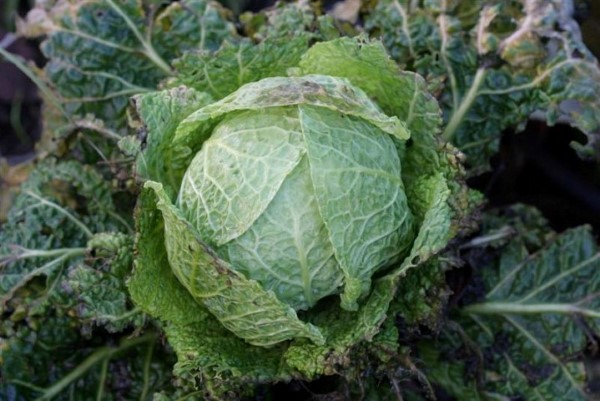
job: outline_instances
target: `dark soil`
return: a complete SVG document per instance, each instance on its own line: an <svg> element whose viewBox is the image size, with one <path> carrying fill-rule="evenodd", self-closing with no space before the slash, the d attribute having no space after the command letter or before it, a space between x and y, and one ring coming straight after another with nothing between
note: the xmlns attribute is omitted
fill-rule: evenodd
<svg viewBox="0 0 600 401"><path fill-rule="evenodd" d="M9 163L14 164L27 160L34 156L34 146L41 134L41 101L38 95L36 86L17 68L8 62L2 61L0 65L0 156L8 159ZM18 55L27 60L33 61L39 66L43 64L43 58L39 50L39 44L35 41L30 41L22 39L18 39L5 49L10 52ZM0 0L0 16L5 17L10 13L7 1ZM0 41L5 38L9 30L5 19L0 24ZM23 17L29 8L27 1L20 1L17 11Z"/></svg>
<svg viewBox="0 0 600 401"><path fill-rule="evenodd" d="M519 202L536 206L548 220L553 229L560 231L583 224L592 224L596 233L600 233L600 166L595 162L582 160L570 146L571 142L585 142L585 136L576 130L566 125L557 125L551 128L541 122L530 122L523 133L506 132L502 138L499 153L491 159L493 170L480 176L468 180L470 186L484 193L489 201L488 207L500 207Z"/></svg>

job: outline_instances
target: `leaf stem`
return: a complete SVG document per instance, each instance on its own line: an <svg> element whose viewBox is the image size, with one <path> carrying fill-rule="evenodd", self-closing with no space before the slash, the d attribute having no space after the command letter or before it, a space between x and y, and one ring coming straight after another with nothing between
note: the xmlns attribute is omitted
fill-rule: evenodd
<svg viewBox="0 0 600 401"><path fill-rule="evenodd" d="M489 234L476 237L471 240L460 247L462 249L467 249L479 247L484 247L491 243L508 238L515 235L515 231L509 226L503 226L495 232Z"/></svg>
<svg viewBox="0 0 600 401"><path fill-rule="evenodd" d="M143 401L147 399L147 395L150 387L150 371L154 347L152 343L149 343L147 351L145 357L143 368L143 387L142 392L140 396L140 401Z"/></svg>
<svg viewBox="0 0 600 401"><path fill-rule="evenodd" d="M104 398L104 389L106 382L108 371L108 367L109 359L107 358L103 360L101 369L101 373L98 385L98 389L96 399L96 401L102 401Z"/></svg>
<svg viewBox="0 0 600 401"><path fill-rule="evenodd" d="M43 258L57 256L77 256L85 254L86 248L79 247L77 248L61 248L49 250L18 248L21 252L15 256L15 259L20 259L35 258L39 257Z"/></svg>
<svg viewBox="0 0 600 401"><path fill-rule="evenodd" d="M80 120L73 123L63 127L60 129L69 132L85 129L96 132L107 139L117 142L122 139L122 136L110 129L93 123L89 121L84 120Z"/></svg>
<svg viewBox="0 0 600 401"><path fill-rule="evenodd" d="M114 9L123 19L132 32L136 37L142 46L147 57L153 62L168 75L173 75L173 72L170 67L162 58L156 51L152 45L144 38L136 26L128 15L112 0L106 0L110 7Z"/></svg>
<svg viewBox="0 0 600 401"><path fill-rule="evenodd" d="M447 141L451 141L453 138L455 133L462 122L464 117L469 110L479 94L479 89L485 81L486 69L482 67L479 67L475 75L471 86L462 100L457 110L453 114L443 133L443 138Z"/></svg>
<svg viewBox="0 0 600 401"><path fill-rule="evenodd" d="M392 1L392 6L397 10L400 15L402 19L402 23L401 28L405 36L406 36L409 53L410 56L414 58L415 57L415 53L411 36L410 31L408 19L408 13L397 0Z"/></svg>
<svg viewBox="0 0 600 401"><path fill-rule="evenodd" d="M101 347L89 356L80 364L67 375L50 387L43 390L43 393L36 401L50 400L57 395L73 382L83 375L96 364L103 362L111 358L116 354L144 343L154 341L156 337L154 333L152 333L136 338L123 340L117 348L107 347Z"/></svg>
<svg viewBox="0 0 600 401"><path fill-rule="evenodd" d="M453 107L452 108L453 112L456 112L457 108L458 98L458 86L455 74L447 54L448 38L447 16L445 15L446 9L446 3L444 0L442 5L443 9L443 13L438 18L442 42L440 53L441 58L448 73L448 78L451 84L452 100Z"/></svg>
<svg viewBox="0 0 600 401"><path fill-rule="evenodd" d="M600 318L600 311L584 308L571 304L555 303L533 304L522 304L506 302L486 302L468 305L462 309L462 313L469 314L483 315L498 314L502 315L507 314L539 314L544 313L567 314L576 314L593 318Z"/></svg>

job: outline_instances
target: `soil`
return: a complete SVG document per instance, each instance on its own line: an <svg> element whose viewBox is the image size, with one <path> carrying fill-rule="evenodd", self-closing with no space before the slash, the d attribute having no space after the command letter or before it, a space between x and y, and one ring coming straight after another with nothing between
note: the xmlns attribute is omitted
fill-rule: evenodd
<svg viewBox="0 0 600 401"><path fill-rule="evenodd" d="M36 86L15 66L7 62L0 62L0 156L6 158L10 164L16 164L32 158L34 154L34 147L41 134L41 101L38 95ZM5 49L40 66L45 62L39 50L39 43L31 40L18 39ZM20 1L17 10L20 16L24 16L29 7L27 1ZM0 0L0 15L4 17L8 14L8 5L6 0ZM0 24L0 42L4 39L9 31L3 20Z"/></svg>

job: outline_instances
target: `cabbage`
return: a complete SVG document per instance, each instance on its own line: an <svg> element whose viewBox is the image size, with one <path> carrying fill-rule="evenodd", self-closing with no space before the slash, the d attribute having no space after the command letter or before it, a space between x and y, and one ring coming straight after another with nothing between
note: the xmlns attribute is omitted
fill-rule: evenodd
<svg viewBox="0 0 600 401"><path fill-rule="evenodd" d="M211 372L210 377L240 376L254 381L313 376L330 372L344 354L361 341L370 340L380 331L401 279L410 268L422 265L445 245L458 229L456 223L466 209L466 192L460 182L460 154L436 139L442 117L436 100L427 92L424 80L416 74L399 70L378 41L343 38L312 45L285 77L270 70L258 71L250 82L241 82L235 91L217 100L205 92L183 86L137 96L134 101L147 133L145 148L138 158L138 174L145 182L138 207L136 272L129 285L134 300L142 309L163 321L169 340L178 354L180 370Z"/></svg>

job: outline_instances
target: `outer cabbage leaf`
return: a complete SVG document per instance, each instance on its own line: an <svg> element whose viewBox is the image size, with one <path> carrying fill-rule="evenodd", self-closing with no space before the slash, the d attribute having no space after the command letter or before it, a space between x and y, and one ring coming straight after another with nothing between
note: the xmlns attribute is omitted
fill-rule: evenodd
<svg viewBox="0 0 600 401"><path fill-rule="evenodd" d="M179 280L197 300L207 307L223 326L253 345L268 346L293 338L305 337L322 344L324 340L317 327L300 322L292 308L278 300L274 294L263 289L260 284L232 270L228 263L220 259L203 241L193 226L182 216L177 208L172 204L159 183L147 181L145 187L153 189L156 193L158 200L156 206L162 213L165 224L165 245L172 270Z"/></svg>
<svg viewBox="0 0 600 401"><path fill-rule="evenodd" d="M244 85L235 92L226 97L195 112L182 121L176 132L175 141L188 144L202 142L196 137L208 134L214 125L203 125L205 121L214 119L237 110L258 110L268 107L280 107L307 104L330 109L345 114L365 119L385 132L400 139L407 140L410 135L404 123L395 116L390 117L382 112L376 104L358 86L354 86L345 79L326 75L308 75L300 77L280 77L266 78L260 81Z"/></svg>
<svg viewBox="0 0 600 401"><path fill-rule="evenodd" d="M39 3L28 15L26 23L20 26L21 32L27 36L48 36L42 45L42 50L49 61L45 67L45 77L56 91L58 98L63 105L70 120L67 124L72 125L89 114L104 121L105 126L121 134L127 128L126 111L129 97L136 94L152 91L161 80L172 74L170 62L187 50L198 49L213 51L219 48L222 42L235 36L233 26L225 19L224 10L217 4L202 0L193 0L185 3L175 2L163 8L160 2L139 2L132 0L117 2L113 0L75 1L66 0L57 2Z"/></svg>
<svg viewBox="0 0 600 401"><path fill-rule="evenodd" d="M518 392L534 393L545 399L566 399L585 400L585 373L582 361L571 357L584 349L589 338L600 333L600 280L596 273L600 267L600 252L588 227L581 227L566 232L532 256L518 240L509 244L495 269L487 269L482 277L487 291L484 301L465 306L462 312L475 320L468 332L479 344L488 345L501 335L510 345L493 356L494 365L489 368L507 373L493 386L501 392L508 391L502 384L510 382Z"/></svg>
<svg viewBox="0 0 600 401"><path fill-rule="evenodd" d="M597 100L600 72L595 59L582 43L578 27L571 15L568 2L549 0L524 0L519 3L490 4L484 0L472 2L430 2L416 3L403 0L382 0L365 15L365 26L372 34L381 36L386 47L398 62L423 75L441 91L439 97L447 124L443 135L466 154L473 173L486 169L489 157L497 151L500 135L506 128L517 127L539 109L551 125L562 118L588 135L588 144L576 146L580 154L587 157L597 157L597 137L593 134L600 130L599 105Z"/></svg>
<svg viewBox="0 0 600 401"><path fill-rule="evenodd" d="M188 147L178 147L172 145L173 140L177 126L181 120L199 108L210 103L212 99L207 94L183 87L179 87L170 90L139 95L133 98L139 118L143 120L146 132L152 132L152 135L145 135L133 145L133 154L137 155L136 166L136 173L141 179L161 182L165 190L170 197L174 197L178 192L183 175L194 155Z"/></svg>
<svg viewBox="0 0 600 401"><path fill-rule="evenodd" d="M139 327L145 322L139 311L133 308L123 281L131 268L131 234L120 234L119 230L128 231L128 222L117 214L118 207L113 198L113 186L92 168L73 161L59 163L48 157L34 169L16 197L0 232L0 308L4 317L0 325L0 340L3 346L0 352L2 382L0 392L2 398L27 399L47 398L84 400L98 397L109 400L116 399L125 394L136 398L167 383L170 376L170 358L161 351L156 352L154 335L129 338L113 347L98 347L98 333L126 331L128 338L132 327ZM103 378L107 371L115 379L108 384ZM119 339L117 334L111 334L109 340L116 343Z"/></svg>
<svg viewBox="0 0 600 401"><path fill-rule="evenodd" d="M171 270L164 244L164 219L156 209L157 197L155 191L150 189L143 189L139 199L136 218L138 235L136 239L137 255L134 274L128 282L128 288L133 299L143 311L162 320L169 342L177 354L178 361L175 367L176 374L193 382L199 380L205 383L208 390L218 394L225 393L233 388L239 391L241 386L233 386L237 381L257 383L270 380L286 380L292 377L293 372L281 364L281 346L269 348L249 346L246 342L232 334L219 323L214 316L196 302L188 290L182 286Z"/></svg>
<svg viewBox="0 0 600 401"><path fill-rule="evenodd" d="M396 116L405 123L410 133L410 139L405 146L399 145L402 163L402 178L411 210L417 217L417 227L429 208L428 192L420 188L434 185L437 180L447 181L452 193L450 201L454 218L451 236L459 229L461 216L465 216L470 206L469 195L460 183L464 174L460 165L461 155L451 146L440 142L437 137L442 121L440 109L434 97L428 92L425 81L417 74L400 70L398 66L388 55L381 42L359 38L344 38L316 44L304 55L300 63L301 72L309 74L329 74L346 78L354 85L364 90L387 115ZM348 63L347 59L352 59L353 63Z"/></svg>
<svg viewBox="0 0 600 401"><path fill-rule="evenodd" d="M299 64L301 71L305 74L321 74L347 78L352 84L361 89L388 115L396 116L407 125L414 139L437 133L441 122L441 113L436 101L425 88L423 79L419 75L401 70L397 65L387 54L381 42L369 40L362 36L355 38L344 38L315 44L303 56ZM348 58L352 59L353 63L347 63Z"/></svg>
<svg viewBox="0 0 600 401"><path fill-rule="evenodd" d="M301 56L308 50L311 42L319 41L329 38L339 37L339 33L329 18L325 16L316 17L316 5L297 2L289 3L279 2L272 8L257 14L246 13L240 20L248 37L237 41L228 41L214 54L203 50L187 52L173 64L178 74L169 81L169 85L183 85L209 93L217 100L233 92L244 84L275 76L287 76L288 69L297 66Z"/></svg>
<svg viewBox="0 0 600 401"><path fill-rule="evenodd" d="M323 329L323 333L327 339L325 346L309 345L300 342L291 345L285 356L290 365L312 377L323 374L331 374L337 369L347 368L351 361L344 361L350 347L364 340L371 341L380 330L380 326L387 316L389 306L396 294L398 282L408 269L420 265L444 247L448 240L448 227L452 216L447 203L449 192L446 185L430 186L425 190L431 202L430 209L421 225L408 257L384 277L374 280L370 295L360 306L357 312L341 312L335 304L311 316L311 322Z"/></svg>
<svg viewBox="0 0 600 401"><path fill-rule="evenodd" d="M171 81L173 85L181 84L210 93L216 100L225 97L246 83L254 82L267 77L278 76L287 76L287 68L296 67L301 56L309 48L309 35L300 35L288 38L268 38L257 44L248 39L242 40L236 43L226 42L215 54L208 52L187 52L174 63L178 75Z"/></svg>
<svg viewBox="0 0 600 401"><path fill-rule="evenodd" d="M569 230L559 235L547 229L547 225L537 210L529 207L516 206L497 213L492 212L484 216L484 232L463 246L463 259L469 261L476 275L473 286L466 289L464 300L468 304L461 308L460 313L436 341L420 343L419 354L428 368L425 372L429 380L460 399L515 398L546 400L565 399L582 400L594 398L597 394L592 386L595 379L593 363L587 364L586 348L590 340L597 337L600 330L600 304L598 298L600 282L596 273L600 264L600 253L596 242L588 227L584 226ZM455 378L451 372L465 372L460 378Z"/></svg>

